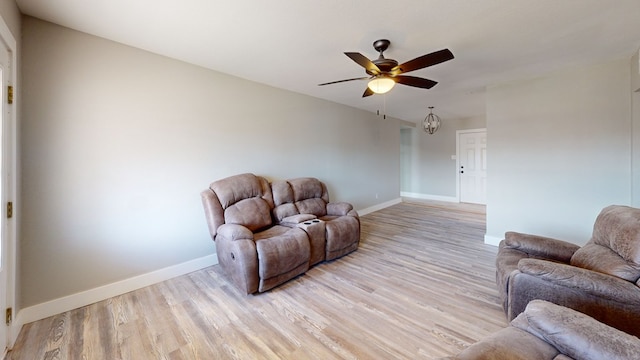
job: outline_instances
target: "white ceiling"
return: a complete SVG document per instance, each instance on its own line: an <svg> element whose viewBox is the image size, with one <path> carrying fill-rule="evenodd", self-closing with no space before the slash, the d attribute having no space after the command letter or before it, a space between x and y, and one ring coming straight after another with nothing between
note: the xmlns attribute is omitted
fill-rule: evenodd
<svg viewBox="0 0 640 360"><path fill-rule="evenodd" d="M253 81L371 111L385 110L388 115L417 123L426 115L428 106L435 106L435 112L444 119L485 116L484 89L488 86L542 75L556 70L630 57L640 46L640 0L350 0L57 0L16 0L23 13L74 29ZM447 47L456 55L454 60L408 74L436 80L440 83L429 90L398 85L389 94L361 98L367 82L355 81L320 87L319 83L364 76L364 70L342 53L359 52L373 60L378 56L371 43L380 38L392 40L385 56L401 62Z"/></svg>

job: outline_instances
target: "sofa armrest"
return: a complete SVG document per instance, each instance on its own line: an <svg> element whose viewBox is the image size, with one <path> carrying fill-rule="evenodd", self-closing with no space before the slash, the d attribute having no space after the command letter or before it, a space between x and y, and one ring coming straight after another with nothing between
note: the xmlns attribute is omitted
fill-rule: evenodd
<svg viewBox="0 0 640 360"><path fill-rule="evenodd" d="M511 322L512 326L528 332L549 343L564 354L576 359L630 359L640 354L640 339L604 324L580 312L545 301L539 300L534 300L527 305L524 312Z"/></svg>
<svg viewBox="0 0 640 360"><path fill-rule="evenodd" d="M613 276L569 265L536 259L522 259L518 264L518 270L522 273L531 275L551 283L564 287L573 289L588 294L611 301L636 305L640 307L640 288L633 283Z"/></svg>
<svg viewBox="0 0 640 360"><path fill-rule="evenodd" d="M327 215L336 216L344 216L348 214L349 212L353 210L353 206L349 203L343 202L336 202L332 203L328 203L327 206Z"/></svg>
<svg viewBox="0 0 640 360"><path fill-rule="evenodd" d="M221 237L231 241L240 240L254 240L253 232L246 227L236 224L223 224L217 229L217 233L216 238Z"/></svg>
<svg viewBox="0 0 640 360"><path fill-rule="evenodd" d="M248 294L257 292L259 287L258 264L258 256L253 234L249 229L241 225L233 224L224 224L218 228L217 235L215 239L216 254L224 272L228 276L238 289Z"/></svg>
<svg viewBox="0 0 640 360"><path fill-rule="evenodd" d="M541 236L526 234L515 232L505 232L504 247L521 251L533 257L538 257L568 263L573 255L580 247L575 244L560 240Z"/></svg>
<svg viewBox="0 0 640 360"><path fill-rule="evenodd" d="M544 300L568 307L588 315L601 322L635 336L640 336L640 327L636 324L640 323L640 288L633 283L608 275L564 264L537 259L524 259L519 262L518 269L514 270L509 277L506 312L508 320L512 320L518 315L524 311L528 303L535 299Z"/></svg>

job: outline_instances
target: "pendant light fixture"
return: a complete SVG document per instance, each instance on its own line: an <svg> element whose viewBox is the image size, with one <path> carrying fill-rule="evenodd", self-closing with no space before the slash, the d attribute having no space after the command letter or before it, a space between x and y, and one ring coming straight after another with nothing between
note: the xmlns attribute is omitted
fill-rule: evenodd
<svg viewBox="0 0 640 360"><path fill-rule="evenodd" d="M434 107L433 106L429 106L430 111L429 113L422 122L423 130L428 133L430 134L434 134L439 128L441 123L439 116L436 115L432 112Z"/></svg>

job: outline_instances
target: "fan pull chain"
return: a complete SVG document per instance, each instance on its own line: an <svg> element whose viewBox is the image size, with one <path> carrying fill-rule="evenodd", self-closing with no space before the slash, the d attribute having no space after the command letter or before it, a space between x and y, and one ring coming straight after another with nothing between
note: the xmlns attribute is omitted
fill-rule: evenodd
<svg viewBox="0 0 640 360"><path fill-rule="evenodd" d="M383 119L387 120L386 119L386 94L383 94L383 111L384 109Z"/></svg>
<svg viewBox="0 0 640 360"><path fill-rule="evenodd" d="M383 95L383 119L386 119L386 95ZM376 113L378 117L379 115L380 117L380 110L378 109Z"/></svg>
<svg viewBox="0 0 640 360"><path fill-rule="evenodd" d="M383 95L383 119L386 119L386 95L387 94ZM379 116L380 116L380 111L379 109L376 111L376 115Z"/></svg>

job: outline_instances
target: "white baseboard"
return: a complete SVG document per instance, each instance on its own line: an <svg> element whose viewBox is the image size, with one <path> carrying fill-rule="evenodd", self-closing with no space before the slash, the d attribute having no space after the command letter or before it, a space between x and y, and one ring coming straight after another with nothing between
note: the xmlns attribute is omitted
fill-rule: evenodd
<svg viewBox="0 0 640 360"><path fill-rule="evenodd" d="M447 202L459 202L459 199L457 197L447 196L435 195L425 194L415 193L405 192L401 192L401 196L410 198L419 199L431 200Z"/></svg>
<svg viewBox="0 0 640 360"><path fill-rule="evenodd" d="M501 240L502 242L503 238L501 237L490 236L485 234L484 239L484 243L489 245L498 246Z"/></svg>
<svg viewBox="0 0 640 360"><path fill-rule="evenodd" d="M363 209L359 210L357 210L358 214L361 216L380 210L402 202L402 198L398 198L393 200L392 200L379 204Z"/></svg>
<svg viewBox="0 0 640 360"><path fill-rule="evenodd" d="M88 305L116 296L120 295L179 276L202 269L209 266L217 264L218 260L216 255L212 254L196 259L113 283L32 306L20 310L16 316L13 323L11 332L13 339L10 339L10 345L14 343L23 325L35 321Z"/></svg>

